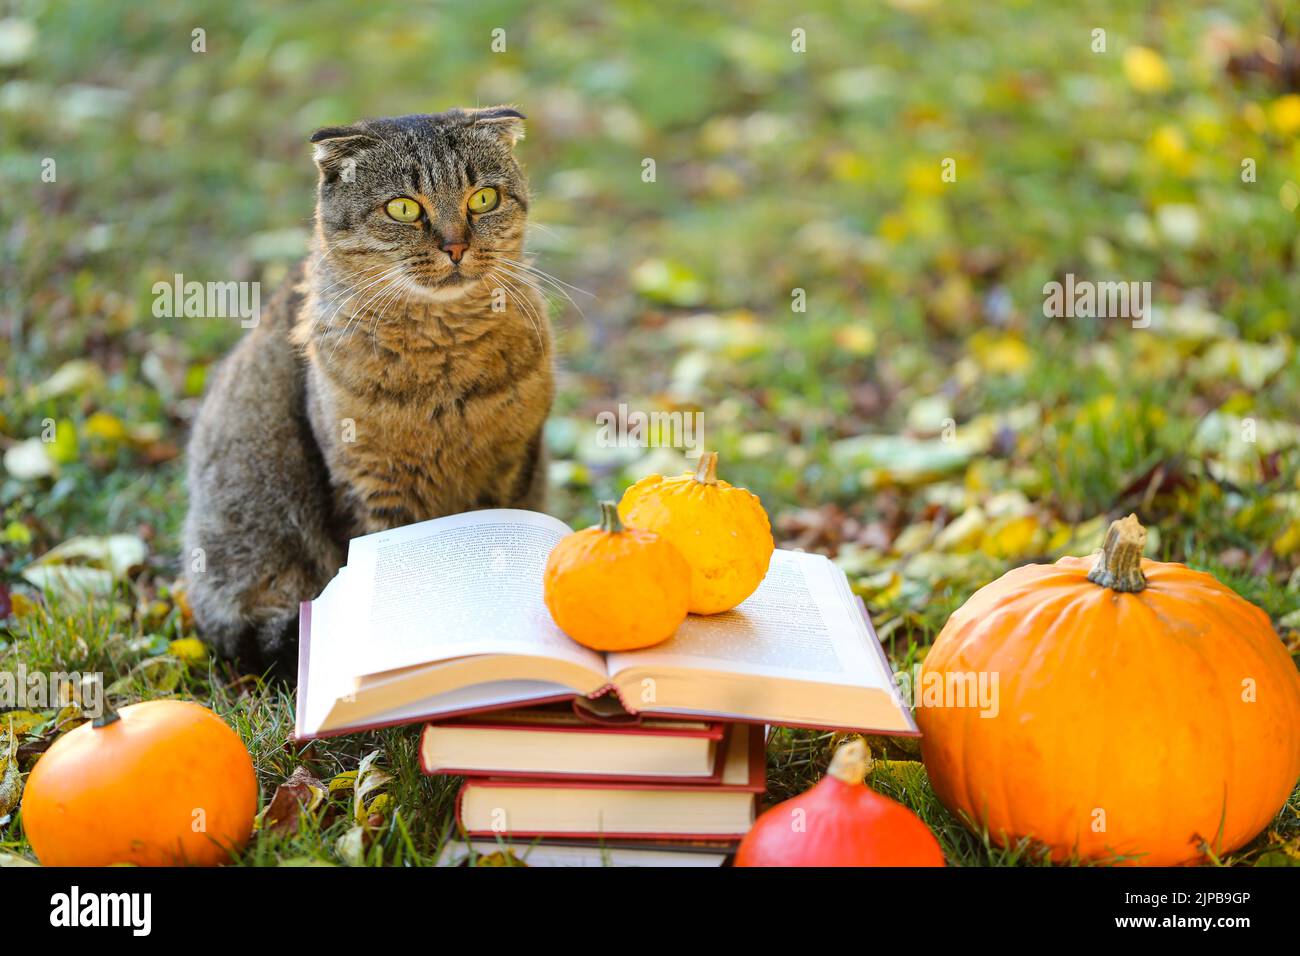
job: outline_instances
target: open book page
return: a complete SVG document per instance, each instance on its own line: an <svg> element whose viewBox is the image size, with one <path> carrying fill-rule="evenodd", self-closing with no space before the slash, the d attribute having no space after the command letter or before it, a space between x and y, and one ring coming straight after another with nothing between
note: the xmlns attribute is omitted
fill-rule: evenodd
<svg viewBox="0 0 1300 956"><path fill-rule="evenodd" d="M355 602L355 627L350 634L350 669L356 677L471 655L520 654L562 659L602 676L606 673L603 657L572 642L553 622L543 600L543 571L550 549L571 530L556 518L523 510L493 509L450 516L353 539L348 556L349 599Z"/></svg>
<svg viewBox="0 0 1300 956"><path fill-rule="evenodd" d="M312 603L308 672L300 675L298 690L300 701L296 732L300 735L321 726L335 700L347 692L352 683L348 655L339 653L340 638L350 628L349 611L354 605L348 599L347 567L344 567Z"/></svg>
<svg viewBox="0 0 1300 956"><path fill-rule="evenodd" d="M640 671L679 668L848 685L892 690L892 682L873 647L870 634L839 569L825 556L778 550L773 555L767 575L754 594L732 611L710 616L690 615L669 641L645 650L608 654L608 666L611 676L631 667Z"/></svg>
<svg viewBox="0 0 1300 956"><path fill-rule="evenodd" d="M525 678L478 681L436 693L436 698L391 680L380 695L359 693L358 680L352 672L351 646L365 610L354 599L345 567L312 604L312 617L305 670L300 666L295 734L303 739L352 727L404 722L470 709L504 707L573 692L572 688L551 682ZM490 658L467 657L439 665L449 667ZM383 680L387 674L370 680Z"/></svg>

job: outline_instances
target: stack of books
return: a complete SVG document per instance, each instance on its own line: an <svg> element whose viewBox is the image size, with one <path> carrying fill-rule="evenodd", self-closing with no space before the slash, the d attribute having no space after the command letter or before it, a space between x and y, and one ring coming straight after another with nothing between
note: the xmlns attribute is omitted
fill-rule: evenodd
<svg viewBox="0 0 1300 956"><path fill-rule="evenodd" d="M464 777L457 801L458 838L447 847L447 862L507 852L530 865L645 864L718 865L753 823L765 787L765 725L786 725L907 735L917 731L866 615L843 573L823 556L778 550L759 590L733 611L707 617L689 616L669 642L639 651L600 654L575 644L554 625L542 599L542 571L551 547L571 530L553 517L519 510L489 510L447 517L352 540L346 565L316 600L302 605L296 736L305 739L398 724L426 722L420 746L425 772Z"/></svg>
<svg viewBox="0 0 1300 956"><path fill-rule="evenodd" d="M464 838L452 841L443 857L452 862L505 852L526 863L576 864L574 854L584 850L591 863L718 865L753 823L757 796L764 791L764 740L761 727L702 720L646 717L633 724L592 722L581 708L553 705L427 725L420 742L424 772L465 777L457 798L457 824Z"/></svg>

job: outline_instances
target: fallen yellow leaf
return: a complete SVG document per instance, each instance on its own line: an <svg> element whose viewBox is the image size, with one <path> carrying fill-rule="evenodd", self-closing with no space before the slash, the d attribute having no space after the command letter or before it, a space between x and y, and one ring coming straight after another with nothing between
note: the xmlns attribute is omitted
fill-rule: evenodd
<svg viewBox="0 0 1300 956"><path fill-rule="evenodd" d="M10 598L12 616L19 620L24 619L37 613L38 607L37 603L21 593L11 593Z"/></svg>
<svg viewBox="0 0 1300 956"><path fill-rule="evenodd" d="M1157 93L1166 91L1172 85L1172 77L1169 69L1163 58L1155 51L1143 46L1131 46L1124 53L1123 65L1125 74L1131 86L1140 93Z"/></svg>
<svg viewBox="0 0 1300 956"><path fill-rule="evenodd" d="M122 441L127 435L126 427L120 419L108 413L100 411L91 415L84 424L83 431L88 436L109 443L116 443Z"/></svg>
<svg viewBox="0 0 1300 956"><path fill-rule="evenodd" d="M1031 351L1024 341L1014 336L1008 335L995 336L977 332L968 342L968 346L979 365L986 373L1015 375L1024 372L1032 362L1033 356Z"/></svg>
<svg viewBox="0 0 1300 956"><path fill-rule="evenodd" d="M169 653L188 664L206 662L208 655L206 646L199 638L183 638L171 641L169 645Z"/></svg>
<svg viewBox="0 0 1300 956"><path fill-rule="evenodd" d="M1272 547L1273 552L1280 557L1286 557L1300 549L1300 520L1295 520L1274 540Z"/></svg>
<svg viewBox="0 0 1300 956"><path fill-rule="evenodd" d="M1276 131L1283 135L1291 135L1300 130L1300 94L1294 93L1289 93L1278 98L1269 106L1268 113L1269 120Z"/></svg>
<svg viewBox="0 0 1300 956"><path fill-rule="evenodd" d="M1007 518L995 523L985 535L982 544L982 550L991 556L1006 559L1012 559L1027 556L1042 550L1045 533L1035 516L1026 516Z"/></svg>
<svg viewBox="0 0 1300 956"><path fill-rule="evenodd" d="M976 506L968 509L947 525L934 540L935 547L944 551L969 551L976 548L988 525L988 518L981 507Z"/></svg>

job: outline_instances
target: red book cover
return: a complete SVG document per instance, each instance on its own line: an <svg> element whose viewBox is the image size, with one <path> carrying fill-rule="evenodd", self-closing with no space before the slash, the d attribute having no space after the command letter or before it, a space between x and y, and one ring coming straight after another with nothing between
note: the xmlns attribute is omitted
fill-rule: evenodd
<svg viewBox="0 0 1300 956"><path fill-rule="evenodd" d="M624 723L594 722L576 715L572 709L549 707L502 712L486 717L460 718L428 724L421 735L421 766L424 773L431 775L451 775L500 779L521 778L532 780L625 782L630 783L666 783L721 784L726 747L723 742L727 725L716 721L679 719L662 721L654 719ZM593 773L576 771L548 773L533 771L487 770L473 768L431 767L428 762L427 738L439 729L448 727L487 731L502 730L533 734L579 734L602 738L617 737L629 738L660 737L692 738L716 742L712 773L706 775Z"/></svg>
<svg viewBox="0 0 1300 956"><path fill-rule="evenodd" d="M605 831L549 833L530 829L500 831L466 829L463 812L466 795L476 787L492 789L526 788L531 789L684 792L692 791L749 793L757 796L766 790L766 751L764 734L751 731L745 734L747 738L747 779L741 783L702 784L677 781L666 783L629 783L605 781L560 781L536 778L526 779L496 777L466 781L458 793L456 803L456 821L467 837L504 838L552 837L570 839L610 839L679 840L684 838L700 840L734 840L743 833L736 832L708 833L656 833Z"/></svg>
<svg viewBox="0 0 1300 956"><path fill-rule="evenodd" d="M720 741L725 734L726 723L709 717L632 715L635 719L629 721L595 720L585 717L568 706L546 705L526 708L513 707L488 714L441 718L429 722L430 726L457 726L466 728L561 733L621 734L637 736L701 737Z"/></svg>

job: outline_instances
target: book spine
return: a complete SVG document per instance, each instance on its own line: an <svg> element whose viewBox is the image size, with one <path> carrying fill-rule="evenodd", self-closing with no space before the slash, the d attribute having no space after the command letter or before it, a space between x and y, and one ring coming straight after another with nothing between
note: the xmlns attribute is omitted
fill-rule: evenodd
<svg viewBox="0 0 1300 956"><path fill-rule="evenodd" d="M457 821L467 838L538 839L620 840L670 840L677 839L738 842L748 830L726 833L671 833L595 831L542 831L536 830L495 832L490 830L464 830L463 820L458 815Z"/></svg>
<svg viewBox="0 0 1300 956"><path fill-rule="evenodd" d="M722 781L720 772L699 776L680 776L621 774L602 774L586 772L559 772L468 769L464 768L427 768L421 757L421 769L424 774L430 776L456 776L484 780L495 780L533 782L561 785L606 784L635 787L639 785L672 786L686 785L703 787L716 786Z"/></svg>

